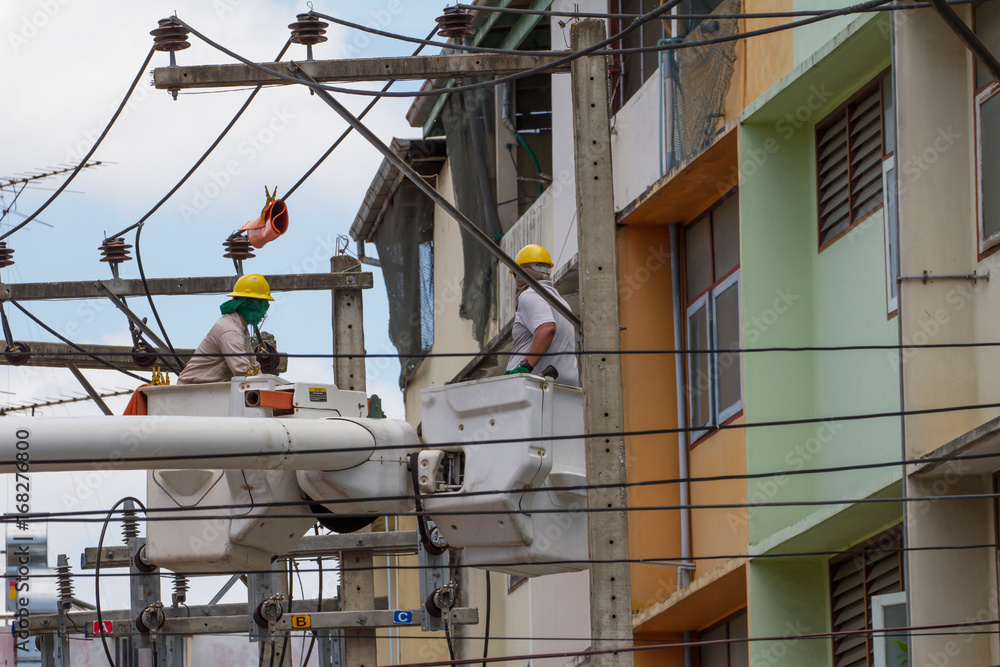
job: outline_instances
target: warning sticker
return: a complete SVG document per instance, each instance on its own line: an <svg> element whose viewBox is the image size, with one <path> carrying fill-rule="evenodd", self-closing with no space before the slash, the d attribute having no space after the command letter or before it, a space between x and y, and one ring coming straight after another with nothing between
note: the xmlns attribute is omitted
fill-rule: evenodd
<svg viewBox="0 0 1000 667"><path fill-rule="evenodd" d="M311 615L292 615L292 627L296 629L311 628Z"/></svg>
<svg viewBox="0 0 1000 667"><path fill-rule="evenodd" d="M309 402L327 402L327 388L322 388L309 387Z"/></svg>

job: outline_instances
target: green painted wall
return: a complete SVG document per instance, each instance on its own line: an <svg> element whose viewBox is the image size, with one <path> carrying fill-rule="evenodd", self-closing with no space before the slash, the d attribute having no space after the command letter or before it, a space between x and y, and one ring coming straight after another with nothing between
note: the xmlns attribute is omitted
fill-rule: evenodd
<svg viewBox="0 0 1000 667"><path fill-rule="evenodd" d="M833 35L820 28L796 33L796 58L806 62L743 121L740 132L741 265L743 340L746 348L853 345L858 344L894 345L898 342L897 321L887 317L884 224L881 210L819 253L818 247L814 125L887 66L890 48L876 20L853 19L854 33ZM899 410L899 380L894 355L887 351L755 352L744 357L744 404L747 423L893 411ZM897 460L902 456L899 418L746 429L748 473L832 467ZM749 568L749 611L751 636L761 637L829 631L828 557L787 559L755 558ZM843 550L899 520L901 510L898 504L849 508L802 506L751 509L748 526L750 553ZM839 501L874 495L899 496L898 468L829 474L796 475L748 481L749 502ZM751 665L802 667L831 663L829 640L785 640L752 643ZM831 51L822 45L832 38L839 47ZM796 9L819 5L796 1Z"/></svg>
<svg viewBox="0 0 1000 667"><path fill-rule="evenodd" d="M751 603L749 618L750 635L760 637L779 637L784 639L765 642L751 642L750 647L751 666L757 667L784 665L799 667L821 667L829 664L831 653L830 639L799 639L800 635L828 632L830 611L826 560L773 559L765 561L760 560L750 563L748 584Z"/></svg>
<svg viewBox="0 0 1000 667"><path fill-rule="evenodd" d="M856 61L863 49L844 48L827 58L840 75L854 69L855 77L832 88L822 103L809 104L811 92L826 82L827 67L812 67L744 124L740 133L742 249L741 265L744 344L747 348L897 343L896 319L887 319L883 214L878 211L848 234L818 253L815 171L814 125L883 68L885 63ZM745 356L745 410L748 423L899 410L899 381L892 355L884 351L751 353ZM899 419L886 419L747 429L748 473L836 466L898 459L901 455ZM775 478L768 484L751 480L748 491L751 501L764 499L777 501L851 499L878 489L871 487L886 476L885 470ZM749 517L749 539L752 546L816 513L816 507L760 508ZM868 29L868 37L878 39L878 32Z"/></svg>

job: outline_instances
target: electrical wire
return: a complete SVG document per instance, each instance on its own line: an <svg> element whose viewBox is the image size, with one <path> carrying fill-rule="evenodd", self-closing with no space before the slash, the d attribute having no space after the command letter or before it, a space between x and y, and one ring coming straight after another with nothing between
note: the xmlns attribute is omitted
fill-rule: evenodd
<svg viewBox="0 0 1000 667"><path fill-rule="evenodd" d="M141 501L131 496L128 496L121 499L112 507L104 521L98 543L95 565L95 609L99 628L101 628L100 634L103 647L106 656L110 667L115 667L115 663L111 654L107 641L107 636L103 629L104 628L101 604L100 587L100 574L101 554L103 551L103 543L107 528L116 509L124 503L131 500L145 512L145 507Z"/></svg>
<svg viewBox="0 0 1000 667"><path fill-rule="evenodd" d="M141 247L141 235L146 221L184 185L187 181L204 162L227 135L248 108L263 87L257 86L234 116L208 148L195 163L169 191L137 222L113 236L120 236L134 229L136 229L135 246L137 265L148 304L167 345L177 364L175 371L179 374L185 365L178 356L157 309L146 277L142 260ZM279 61L291 44L290 38L281 49L275 60Z"/></svg>
<svg viewBox="0 0 1000 667"><path fill-rule="evenodd" d="M339 146L354 130L353 126L348 126L337 139L285 194L283 199L287 200L319 167ZM357 117L359 121L363 119L368 114L381 98L376 97L363 109ZM390 80L382 87L381 92L387 92L391 86L395 83L395 80ZM417 56L425 46L421 43L411 56ZM428 35L427 39L430 39L437 31L436 26Z"/></svg>
<svg viewBox="0 0 1000 667"><path fill-rule="evenodd" d="M1000 409L1000 403L985 403L933 408L867 413L822 417L752 422L731 422L713 426L714 430L736 430L859 421L888 418L938 414L985 409ZM607 443L612 438L663 435L705 430L705 427L676 427L669 428L559 435L541 435L526 437L489 439L434 443L435 448L481 446L542 441L554 442L570 440L605 438ZM264 452L256 450L246 450L238 452L219 452L178 456L164 455L153 455L116 459L121 463L211 459L244 457L250 454L261 456L285 456L285 452ZM319 448L295 454L300 457L363 451L370 451L370 446ZM93 463L93 458L33 459L33 463L51 463L68 464ZM414 446L409 444L393 445L379 445L379 451L412 450ZM997 454L972 455L972 457L987 458L998 456ZM0 460L0 464L14 465L14 460ZM919 459L911 463L919 464L929 459ZM948 457L943 460L960 460L960 457Z"/></svg>
<svg viewBox="0 0 1000 667"><path fill-rule="evenodd" d="M28 311L16 301L8 299L7 302L15 306L30 319L49 333L80 352L111 369L116 370L120 372L144 383L149 383L149 380L131 372L106 360L95 354L88 352L54 330Z"/></svg>
<svg viewBox="0 0 1000 667"><path fill-rule="evenodd" d="M588 565L603 564L624 564L642 566L676 567L681 558L677 556L665 555L645 558L613 558L601 559L595 558L538 560L505 562L504 567L571 565L577 570L584 570ZM772 559L809 558L848 556L862 556L871 552L872 548L850 548L838 550L825 550L731 554L716 554L690 557L691 560L700 561L767 560ZM880 553L908 553L967 551L1000 548L1000 543L986 543L984 544L940 545L913 547L876 547ZM343 567L342 572L370 572L395 569L419 571L438 567L436 565L407 564ZM24 574L26 579L44 579L57 578L59 574ZM451 564L451 569L481 569L481 565ZM188 571L189 576L209 575L218 574L218 571ZM104 573L101 577L130 577L130 572ZM242 574L267 574L271 570L247 570ZM304 573L317 572L315 568L301 568ZM80 572L73 577L87 577L95 575Z"/></svg>
<svg viewBox="0 0 1000 667"><path fill-rule="evenodd" d="M495 86L549 71L549 70L595 52L623 38L649 21L671 10L681 0L668 0L665 4L638 18L627 28L615 35L596 44L543 65L506 76L493 78L480 83L457 86L445 89L398 92L387 91L383 92L346 88L310 82L269 69L240 55L212 40L182 20L175 16L173 20L210 46L230 56L256 70L269 74L287 82L336 93L381 97L421 97L455 93ZM890 0L869 0L867 1L885 3Z"/></svg>
<svg viewBox="0 0 1000 667"><path fill-rule="evenodd" d="M825 352L858 351L881 351L992 348L1000 347L998 340L977 342L874 344L817 346L776 346L753 348L694 348L672 349L602 350L579 350L546 352L544 356L549 357L573 356L577 357L603 355L612 356L639 356L700 355L704 354L723 355L736 355L760 353ZM330 359L349 358L384 359L494 357L507 357L518 353L504 350L484 351L473 352L377 353L280 353L290 358ZM183 358L208 357L246 356L239 353L200 353L193 351L182 354ZM31 356L66 356L91 354L84 348L79 352L33 352ZM102 351L101 355L109 357L132 356L132 351Z"/></svg>
<svg viewBox="0 0 1000 667"><path fill-rule="evenodd" d="M121 114L149 64L155 51L151 47L125 95L117 109L92 147L68 177L43 204L24 220L0 235L0 242L30 223L52 203L75 178L82 170L99 147Z"/></svg>
<svg viewBox="0 0 1000 667"><path fill-rule="evenodd" d="M580 19L587 18L627 20L637 18L640 14L626 13L577 12L569 11L521 9L506 7L478 5L456 4L459 10L516 15L520 16L529 15ZM668 15L664 20L674 19L685 20L787 18L822 14L825 10L798 10L779 12L756 12L725 14L713 14L681 13ZM928 2L913 2L905 4L895 4L876 11L900 10L928 8L933 6ZM983 1L989 2L994 0L948 0L947 4L952 5L974 4Z"/></svg>
<svg viewBox="0 0 1000 667"><path fill-rule="evenodd" d="M501 656L487 659L489 663L521 661L534 661L625 653L634 653L655 650L737 644L751 644L757 642L787 642L791 640L816 639L827 639L856 636L885 636L900 633L908 633L912 636L932 636L940 634L947 636L971 634L957 631L923 633L919 630L942 631L951 628L978 628L1000 624L997 620L921 625L915 625L895 628L846 630L815 633L789 634L790 635L686 641L674 641L667 643L643 646L627 645L613 647L581 650ZM402 663L394 667L435 667L443 665L467 665L481 662L482 658L468 658L445 661ZM617 640L607 637L598 641L609 643ZM987 634L996 634L999 630L991 630Z"/></svg>
<svg viewBox="0 0 1000 667"><path fill-rule="evenodd" d="M642 15L623 31L594 45L531 69L477 83L438 89L401 92L382 92L333 86L300 79L264 67L238 54L208 37L179 18L174 17L178 23L205 43L256 70L270 75L287 82L336 93L363 96L386 97L431 97L487 88L543 73L587 55L621 55L693 48L770 34L811 24L815 22L855 13L871 11L875 8L888 4L891 0L872 0L838 9L833 9L811 17L777 26L706 40L622 49L605 49L645 23L660 16L678 4L680 0L668 0L668 2L649 13ZM406 42L418 39L400 35ZM323 18L330 18L322 14L316 14ZM537 55L542 52L529 52Z"/></svg>
<svg viewBox="0 0 1000 667"><path fill-rule="evenodd" d="M194 164L168 192L148 211L135 223L114 234L110 238L119 237L131 231L139 228L167 202L188 180L214 151L235 125L264 86L256 86L243 104L218 136ZM290 38L281 49L274 62L278 62L284 56L291 44Z"/></svg>

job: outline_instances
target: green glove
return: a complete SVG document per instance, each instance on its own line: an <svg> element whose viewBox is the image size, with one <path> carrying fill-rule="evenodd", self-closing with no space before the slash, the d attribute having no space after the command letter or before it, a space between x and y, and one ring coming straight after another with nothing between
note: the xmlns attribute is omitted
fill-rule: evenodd
<svg viewBox="0 0 1000 667"><path fill-rule="evenodd" d="M513 369L506 371L503 375L521 374L526 373L531 373L533 369L526 361L521 364Z"/></svg>

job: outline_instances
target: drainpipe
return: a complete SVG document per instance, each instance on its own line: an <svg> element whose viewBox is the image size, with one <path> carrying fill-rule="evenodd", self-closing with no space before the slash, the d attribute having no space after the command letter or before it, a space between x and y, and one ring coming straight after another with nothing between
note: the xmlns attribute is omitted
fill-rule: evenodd
<svg viewBox="0 0 1000 667"><path fill-rule="evenodd" d="M686 588L690 583L690 574L694 567L691 557L691 542L689 460L688 438L686 432L680 431L678 435L678 471L680 499L681 566L678 572L679 588ZM681 350L683 345L682 326L684 319L680 282L679 249L679 223L670 224L670 240L674 349ZM675 354L675 384L676 388L678 425L683 428L688 422L686 408L683 356ZM691 630L684 630L684 661L685 667L693 667L692 634Z"/></svg>
<svg viewBox="0 0 1000 667"><path fill-rule="evenodd" d="M675 106L673 93L676 74L676 65L672 50L665 50L660 52L660 97L659 101L660 111L660 140L659 144L660 158L660 174L661 178L676 165L676 147L674 143ZM658 41L656 45L661 46L678 42L678 38L666 38Z"/></svg>

